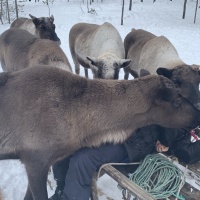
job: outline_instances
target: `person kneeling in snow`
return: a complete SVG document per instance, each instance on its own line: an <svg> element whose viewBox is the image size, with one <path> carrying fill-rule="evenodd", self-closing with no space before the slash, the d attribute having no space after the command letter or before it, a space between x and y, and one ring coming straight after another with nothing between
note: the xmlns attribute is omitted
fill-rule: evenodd
<svg viewBox="0 0 200 200"><path fill-rule="evenodd" d="M94 174L103 164L108 163L133 162L138 162L143 159L144 159L146 155L158 152L166 152L175 156L181 161L187 164L195 163L200 160L200 140L193 143L191 141L191 134L187 131L183 129L178 129L164 128L157 125L151 125L139 129L133 133L131 137L123 144L106 144L102 145L98 148L84 148L76 152L71 156L53 165L53 172L57 185L55 193L49 200L89 200L91 192L92 178Z"/></svg>

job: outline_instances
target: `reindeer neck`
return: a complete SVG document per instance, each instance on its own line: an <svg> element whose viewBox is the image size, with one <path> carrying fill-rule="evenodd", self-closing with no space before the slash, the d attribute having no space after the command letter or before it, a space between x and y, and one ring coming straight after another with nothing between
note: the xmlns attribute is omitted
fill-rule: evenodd
<svg viewBox="0 0 200 200"><path fill-rule="evenodd" d="M103 80L91 81L89 80L82 84L83 87L80 93L82 92L82 97L79 104L76 98L76 106L79 105L81 106L73 113L76 118L78 127L78 131L88 132L88 139L84 139L84 141L90 140L89 138L98 137L97 135L102 136L102 134L108 135L110 134L119 133L124 131L128 133L122 135L129 135L133 130L146 124L146 118L144 114L148 111L149 107L149 101L147 97L148 93L148 90L151 85L145 84L141 81L111 81ZM104 139L107 141L113 140L113 137L109 137L112 139ZM121 141L125 140L122 137L120 140Z"/></svg>

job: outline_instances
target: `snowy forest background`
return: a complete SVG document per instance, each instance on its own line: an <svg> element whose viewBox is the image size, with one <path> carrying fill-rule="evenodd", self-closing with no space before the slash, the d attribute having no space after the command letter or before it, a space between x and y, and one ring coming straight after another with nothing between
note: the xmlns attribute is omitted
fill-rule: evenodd
<svg viewBox="0 0 200 200"><path fill-rule="evenodd" d="M130 31L133 28L146 30L156 35L163 35L170 40L177 50L181 59L188 64L200 64L200 13L199 2L195 0L129 0L94 0L90 2L89 0L51 0L37 1L33 0L29 1L23 0L14 1L8 0L0 0L0 34L9 28L12 21L17 17L25 17L29 18L29 13L37 17L54 15L57 35L61 40L61 47L66 54L74 72L74 66L69 49L68 36L70 28L75 24L81 22L101 24L107 21L113 24L118 30L123 40ZM23 164L17 160L2 160L0 163L0 191L3 200L22 200L26 191L27 183L27 179ZM102 192L99 200L111 199L118 200L122 199L121 191L117 187L117 183L107 176L105 175L99 179L98 184ZM53 194L56 186L53 177L52 172L50 172L47 185L49 197ZM120 79L123 79L124 74L122 69L120 72ZM81 76L85 75L83 70L81 67ZM124 2L124 11L122 16L123 4ZM132 7L130 10L130 2L132 2ZM184 7L186 8L186 12L184 14ZM16 3L18 8L16 13ZM90 71L90 79L92 75ZM2 71L1 66L0 71Z"/></svg>

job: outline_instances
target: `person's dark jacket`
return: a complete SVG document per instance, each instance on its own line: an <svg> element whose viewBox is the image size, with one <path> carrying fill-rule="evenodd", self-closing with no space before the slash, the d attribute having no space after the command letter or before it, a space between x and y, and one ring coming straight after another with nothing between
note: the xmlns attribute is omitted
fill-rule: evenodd
<svg viewBox="0 0 200 200"><path fill-rule="evenodd" d="M155 126L146 126L148 127L141 128L135 131L128 139L125 143L125 146L127 150L129 158L131 162L137 162L144 158L147 155L155 152L156 151L155 147L156 141L157 143L159 131L156 129L159 127Z"/></svg>
<svg viewBox="0 0 200 200"><path fill-rule="evenodd" d="M164 146L169 147L169 149L168 153L175 155L179 160L184 162L187 163L192 163L196 162L200 160L200 141L193 143L190 140L191 136L187 130L182 129L178 129L166 128L156 125L151 125L139 129L132 134L125 143L126 148L131 162L137 162L144 158L146 155L157 152L156 151L156 147L155 146L158 139Z"/></svg>

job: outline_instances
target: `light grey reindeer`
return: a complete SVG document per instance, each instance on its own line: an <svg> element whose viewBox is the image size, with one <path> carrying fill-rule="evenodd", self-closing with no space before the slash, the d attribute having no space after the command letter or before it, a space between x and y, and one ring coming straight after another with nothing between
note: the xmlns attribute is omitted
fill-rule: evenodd
<svg viewBox="0 0 200 200"><path fill-rule="evenodd" d="M54 16L52 15L49 17L42 17L38 18L30 14L29 15L31 18L32 19L21 17L17 19L12 22L10 27L13 28L18 28L23 29L40 38L44 39L48 39L52 40L56 42L57 42L60 46L61 42L57 35L55 31Z"/></svg>
<svg viewBox="0 0 200 200"><path fill-rule="evenodd" d="M179 89L175 88L173 82L163 76L151 75L129 81L123 80L117 80L87 79L55 67L36 66L15 72L6 72L0 73L0 160L7 159L20 159L25 166L28 178L28 187L24 200L48 200L46 184L49 167L56 162L72 154L79 149L85 147L97 147L103 143L109 142L118 143L124 142L133 132L137 128L152 124L157 124L164 127L175 128L183 128L192 129L200 124L200 111L193 106L189 101L181 96Z"/></svg>
<svg viewBox="0 0 200 200"><path fill-rule="evenodd" d="M75 70L76 74L80 74L80 64L85 68L85 75L88 79L88 68L92 69L93 78L112 79L118 79L120 68L124 68L128 66L131 60L125 59L125 52L123 42L119 33L115 27L111 23L106 22L101 25L84 23L79 23L74 25L71 29L69 35L69 45L71 53L75 66Z"/></svg>
<svg viewBox="0 0 200 200"><path fill-rule="evenodd" d="M51 40L39 38L22 29L14 28L7 30L0 35L0 60L3 71L15 71L30 67L37 65L48 65L60 68L72 72L71 66L69 62L67 57L61 48L61 47Z"/></svg>

